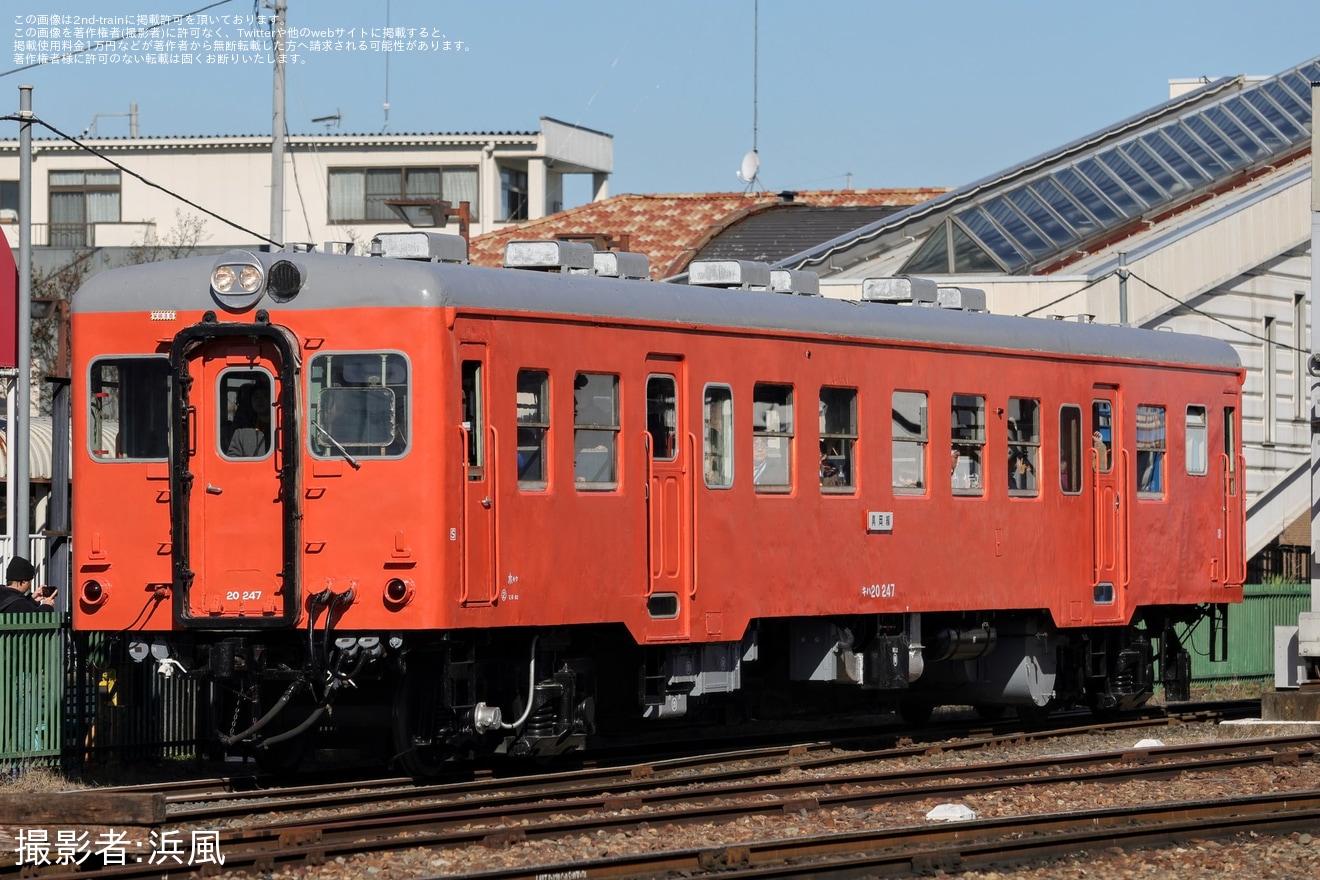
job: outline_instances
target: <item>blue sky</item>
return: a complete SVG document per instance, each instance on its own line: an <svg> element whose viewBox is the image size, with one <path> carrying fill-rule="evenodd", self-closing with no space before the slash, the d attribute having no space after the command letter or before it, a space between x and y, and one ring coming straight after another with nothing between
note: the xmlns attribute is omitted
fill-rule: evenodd
<svg viewBox="0 0 1320 880"><path fill-rule="evenodd" d="M1141 111L1167 99L1169 78L1272 75L1320 54L1320 2L1111 0L1111 2L760 0L757 144L765 189L960 186ZM389 131L534 131L542 114L615 135L614 192L695 192L744 188L734 174L753 142L753 0L288 0L290 26L314 31L412 27L415 38L450 40L450 49L391 52L388 62ZM143 136L269 133L271 123L271 66L268 63L55 64L0 76L0 111L17 109L19 83L33 85L36 114L75 135L91 125L96 114L125 113L135 101ZM303 51L289 68L287 112L292 133L328 130L311 119L340 113L338 132L381 132L385 122L386 54L370 51ZM215 0L9 0L0 74L22 64L14 40L38 39L36 15L127 17L186 14ZM233 0L205 11L208 16L252 16L254 0ZM101 136L127 135L127 118L106 115L95 122ZM239 24L220 25L224 36L237 41Z"/></svg>

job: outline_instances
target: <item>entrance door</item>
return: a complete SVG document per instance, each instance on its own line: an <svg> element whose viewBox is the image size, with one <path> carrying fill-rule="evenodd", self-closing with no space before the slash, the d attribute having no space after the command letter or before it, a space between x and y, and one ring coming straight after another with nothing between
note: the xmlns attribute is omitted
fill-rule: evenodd
<svg viewBox="0 0 1320 880"><path fill-rule="evenodd" d="M1093 598L1097 619L1121 618L1124 614L1123 593L1127 578L1127 541L1126 528L1128 499L1124 497L1128 464L1121 428L1123 423L1118 388L1110 386L1096 386L1091 409L1089 460L1091 464L1092 501L1094 507Z"/></svg>
<svg viewBox="0 0 1320 880"><path fill-rule="evenodd" d="M464 605L490 605L495 597L494 502L494 481L495 477L493 429L489 427L485 345L471 343L460 344L461 368L461 404L462 420L459 431L463 451L462 522L460 538L463 547L462 600Z"/></svg>
<svg viewBox="0 0 1320 880"><path fill-rule="evenodd" d="M646 438L648 481L648 555L650 578L648 597L648 610L653 621L674 620L673 628L658 627L665 637L686 636L688 627L687 610L695 591L693 564L692 481L695 471L693 442L681 421L685 411L682 362L652 359L647 380L647 429Z"/></svg>
<svg viewBox="0 0 1320 880"><path fill-rule="evenodd" d="M292 570L288 568L284 496L281 474L283 461L281 405L287 390L281 380L279 350L271 341L221 338L192 347L182 365L187 387L184 443L176 443L175 455L185 452L185 468L192 479L186 491L185 566L192 576L181 611L199 625L230 617L251 625L274 625L297 613L296 584L284 583Z"/></svg>

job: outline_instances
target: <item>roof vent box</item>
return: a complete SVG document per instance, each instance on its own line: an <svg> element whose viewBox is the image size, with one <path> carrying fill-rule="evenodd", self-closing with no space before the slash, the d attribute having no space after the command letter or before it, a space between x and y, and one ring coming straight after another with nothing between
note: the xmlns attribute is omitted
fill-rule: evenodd
<svg viewBox="0 0 1320 880"><path fill-rule="evenodd" d="M419 260L448 263L468 263L467 241L460 236L421 231L379 233L371 241L371 254L389 258Z"/></svg>
<svg viewBox="0 0 1320 880"><path fill-rule="evenodd" d="M692 262L688 268L688 281L690 285L717 287L730 289L759 290L769 289L771 281L771 271L768 263L743 260L703 260Z"/></svg>
<svg viewBox="0 0 1320 880"><path fill-rule="evenodd" d="M594 249L590 243L553 240L534 241L511 241L506 245L504 263L505 267L553 272L557 271L564 274L591 274L594 270Z"/></svg>
<svg viewBox="0 0 1320 880"><path fill-rule="evenodd" d="M900 304L913 304L933 306L938 302L939 286L935 281L923 278L903 276L884 278L867 278L863 280L863 290L862 297L864 301Z"/></svg>
<svg viewBox="0 0 1320 880"><path fill-rule="evenodd" d="M972 312L987 312L986 295L983 289L939 286L937 296L937 305L941 308L967 311Z"/></svg>
<svg viewBox="0 0 1320 880"><path fill-rule="evenodd" d="M803 295L819 295L819 275L813 271L792 269L772 269L770 273L770 289L775 292Z"/></svg>
<svg viewBox="0 0 1320 880"><path fill-rule="evenodd" d="M594 274L598 276L636 280L648 280L650 275L648 258L644 254L614 251L595 251L593 256L594 260Z"/></svg>

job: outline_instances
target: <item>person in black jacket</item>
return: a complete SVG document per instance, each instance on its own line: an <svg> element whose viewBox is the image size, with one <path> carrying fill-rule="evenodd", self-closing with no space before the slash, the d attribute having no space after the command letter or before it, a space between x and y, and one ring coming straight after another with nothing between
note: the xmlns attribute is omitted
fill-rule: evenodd
<svg viewBox="0 0 1320 880"><path fill-rule="evenodd" d="M12 558L6 570L7 586L0 588L0 612L19 613L49 611L54 611L55 595L55 588L46 588L35 595L31 595L35 569L27 559L17 556Z"/></svg>

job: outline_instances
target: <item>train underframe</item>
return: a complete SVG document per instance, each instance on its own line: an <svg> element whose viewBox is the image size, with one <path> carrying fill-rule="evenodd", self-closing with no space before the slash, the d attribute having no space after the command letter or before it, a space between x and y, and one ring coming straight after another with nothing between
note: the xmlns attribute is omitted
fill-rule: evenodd
<svg viewBox="0 0 1320 880"><path fill-rule="evenodd" d="M1194 626L1208 625L1211 645L1226 645L1226 607L1217 605L1142 608L1131 625L1059 629L1045 612L981 612L758 620L738 642L639 647L622 626L444 632L212 634L136 652L212 682L216 739L226 752L248 752L273 770L295 766L318 730L387 729L390 757L415 777L434 775L457 762L489 755L543 758L588 748L593 737L624 737L674 725L739 720L800 721L895 710L909 723L923 724L940 705L970 705L990 719L1012 708L1025 719L1038 720L1057 708L1083 706L1103 714L1140 708L1161 685L1169 702L1188 699L1191 660L1183 641Z"/></svg>

